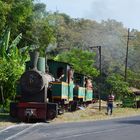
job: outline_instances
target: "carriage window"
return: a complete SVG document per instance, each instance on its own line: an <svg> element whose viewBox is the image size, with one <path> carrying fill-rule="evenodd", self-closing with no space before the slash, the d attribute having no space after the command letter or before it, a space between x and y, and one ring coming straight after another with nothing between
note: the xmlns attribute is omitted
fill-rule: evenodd
<svg viewBox="0 0 140 140"><path fill-rule="evenodd" d="M82 80L80 76L77 76L75 79L75 83L79 85L81 85L81 82Z"/></svg>
<svg viewBox="0 0 140 140"><path fill-rule="evenodd" d="M59 67L57 70L57 78L60 78L64 73L64 68L63 67Z"/></svg>

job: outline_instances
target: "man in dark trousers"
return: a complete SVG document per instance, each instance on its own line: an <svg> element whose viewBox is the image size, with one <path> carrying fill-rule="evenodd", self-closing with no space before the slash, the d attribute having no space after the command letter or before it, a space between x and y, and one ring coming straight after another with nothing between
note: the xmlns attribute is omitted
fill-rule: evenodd
<svg viewBox="0 0 140 140"><path fill-rule="evenodd" d="M111 116L113 112L113 105L114 99L114 95L110 93L108 96L107 103L107 115L109 115L109 111Z"/></svg>

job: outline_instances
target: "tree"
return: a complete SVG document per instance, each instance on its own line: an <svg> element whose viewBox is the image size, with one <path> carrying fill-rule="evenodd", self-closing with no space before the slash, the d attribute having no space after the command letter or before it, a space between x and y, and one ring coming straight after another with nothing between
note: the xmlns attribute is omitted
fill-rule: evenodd
<svg viewBox="0 0 140 140"><path fill-rule="evenodd" d="M31 16L33 8L33 1L31 0L16 0L6 1L0 0L0 10L2 14L1 18L0 22L1 21L0 31L2 31L4 27L8 26L9 27L11 28L12 36L13 37L18 35L16 34L20 33L18 31L18 29L21 24L25 23L27 18Z"/></svg>
<svg viewBox="0 0 140 140"><path fill-rule="evenodd" d="M6 22L8 13L10 10L10 5L5 2L4 2L1 0L0 1L0 14L1 12L0 19L0 34L2 32L4 27L5 27Z"/></svg>
<svg viewBox="0 0 140 140"><path fill-rule="evenodd" d="M35 46L40 51L40 55L45 56L45 51L49 44L53 44L55 41L54 29L54 25L51 24L48 18L49 15L48 14L46 11L46 5L42 3L34 3L33 10L33 12L31 16L26 20L26 24L25 24L19 27L22 32L24 37L23 38L22 44L28 43L29 44L32 46ZM25 30L22 29L24 28Z"/></svg>
<svg viewBox="0 0 140 140"><path fill-rule="evenodd" d="M65 48L72 49L74 47L81 48L83 47L81 47L83 42L81 42L81 34L80 30L77 30L81 28L79 28L76 20L71 18L67 15L63 13L60 13L56 12L52 14L51 13L49 14L47 20L48 18L49 23L54 26L54 30L56 41L56 46L55 53L56 55L61 51L63 51L63 47L65 50ZM61 48L61 50L59 49Z"/></svg>
<svg viewBox="0 0 140 140"><path fill-rule="evenodd" d="M84 51L80 49L72 49L72 50L65 52L62 53L56 56L54 59L55 60L69 63L69 64L73 65L75 71L79 73L81 73L85 75L95 76L93 77L95 77L99 75L99 73L96 68L93 67L94 63L94 58L95 54L93 53L87 52L89 51Z"/></svg>
<svg viewBox="0 0 140 140"><path fill-rule="evenodd" d="M32 45L36 45L37 46L40 53L40 55L45 56L45 53L46 49L51 42L53 44L55 41L54 32L53 27L50 26L47 19L45 18L43 19L34 21L33 23L32 30L32 40L34 40L34 43L33 41Z"/></svg>
<svg viewBox="0 0 140 140"><path fill-rule="evenodd" d="M112 93L116 95L116 99L122 99L124 95L128 95L129 93L129 86L128 88L129 84L126 82L124 82L124 77L123 77L118 74L113 74L109 76L108 76L106 80L107 84L107 87L106 85L107 92Z"/></svg>

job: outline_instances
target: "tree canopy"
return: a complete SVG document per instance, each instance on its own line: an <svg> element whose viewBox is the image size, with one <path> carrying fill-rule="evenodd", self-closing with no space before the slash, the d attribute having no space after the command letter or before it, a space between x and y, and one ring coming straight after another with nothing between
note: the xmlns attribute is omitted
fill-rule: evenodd
<svg viewBox="0 0 140 140"><path fill-rule="evenodd" d="M92 53L88 51L84 51L79 49L72 49L72 50L64 52L58 55L54 58L54 60L70 63L73 67L76 72L81 73L85 75L87 75L97 77L99 73L96 68L92 67L94 66L94 61L95 53Z"/></svg>

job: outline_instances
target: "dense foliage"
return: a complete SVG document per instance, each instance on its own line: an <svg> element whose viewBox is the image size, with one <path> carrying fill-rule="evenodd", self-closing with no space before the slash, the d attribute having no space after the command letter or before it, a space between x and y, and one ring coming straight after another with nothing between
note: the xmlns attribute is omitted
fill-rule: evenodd
<svg viewBox="0 0 140 140"><path fill-rule="evenodd" d="M94 78L97 77L97 82L100 81L98 76L99 76L97 69L99 69L99 54L98 49L94 49L93 45L94 46L101 46L102 58L102 79L101 83L102 87L101 92L107 94L112 91L117 97L121 97L128 92L128 86L132 86L140 89L140 60L139 62L140 54L140 31L133 29L130 32L131 37L129 41L128 64L127 78L127 82L124 82L124 72L126 56L127 35L127 28L120 22L110 19L106 21L99 23L93 20L85 19L74 19L64 13L54 12L55 13L47 12L46 5L42 3L38 3L33 0L0 0L0 68L0 93L4 92L3 93L5 100L9 99L13 99L15 94L15 85L16 81L24 69L24 63L27 57L26 52L28 47L24 48L25 46L29 46L31 48L38 48L38 49L43 57L47 51L47 57L50 57L60 61L68 62L73 65L76 71L84 74L93 76ZM25 53L22 51L25 50Z"/></svg>
<svg viewBox="0 0 140 140"><path fill-rule="evenodd" d="M17 45L21 39L22 35L21 34L16 37L11 43L9 42L10 38L10 31L8 30L6 30L3 35L0 41L0 98L1 102L5 108L7 110L9 106L10 101L13 100L16 93L16 83L19 78L23 72L24 70L24 65L25 61L27 58L27 53L26 55L27 49L24 49L24 51L19 50L17 47Z"/></svg>
<svg viewBox="0 0 140 140"><path fill-rule="evenodd" d="M88 51L84 51L79 49L72 49L71 51L67 51L62 53L58 55L54 58L55 60L69 63L72 65L75 71L76 72L91 76L97 77L99 74L99 73L96 68L93 68L95 54Z"/></svg>
<svg viewBox="0 0 140 140"><path fill-rule="evenodd" d="M124 77L123 77L118 74L113 74L109 76L108 76L106 80L107 84L107 89L109 93L113 93L115 95L117 99L123 99L124 96L129 94L129 86L127 82L124 82Z"/></svg>

